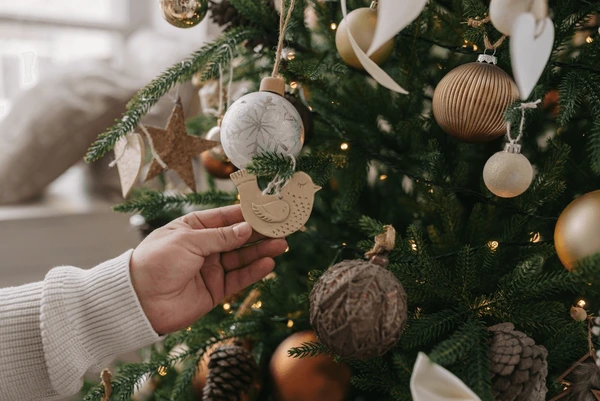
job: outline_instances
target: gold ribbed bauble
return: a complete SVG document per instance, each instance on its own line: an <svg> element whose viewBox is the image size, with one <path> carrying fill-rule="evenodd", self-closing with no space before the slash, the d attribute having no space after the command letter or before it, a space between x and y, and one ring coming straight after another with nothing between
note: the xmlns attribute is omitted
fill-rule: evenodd
<svg viewBox="0 0 600 401"><path fill-rule="evenodd" d="M275 351L271 360L269 369L271 374L274 390L275 401L344 401L350 388L351 371L347 366L341 363L336 363L331 356L322 354L312 358L293 358L288 355L288 349L298 347L307 342L318 342L315 334L311 330L293 334L282 342Z"/></svg>
<svg viewBox="0 0 600 401"><path fill-rule="evenodd" d="M495 153L487 162L483 171L483 176L486 187L495 195L504 198L512 198L520 195L526 191L532 183L533 177L533 168L528 159L517 151L511 151L513 145L508 144L507 150Z"/></svg>
<svg viewBox="0 0 600 401"><path fill-rule="evenodd" d="M377 24L377 10L369 8L359 8L349 13L346 18L342 20L337 28L336 37L336 45L338 52L344 61L349 65L358 69L364 69L353 49L349 39L348 30L345 25L348 24L353 37L360 48L365 52L368 50L372 42ZM394 39L391 39L369 57L377 64L381 65L389 58L394 46Z"/></svg>
<svg viewBox="0 0 600 401"><path fill-rule="evenodd" d="M209 0L160 0L160 6L163 16L167 22L176 27L181 28L189 28L197 25L207 16Z"/></svg>
<svg viewBox="0 0 600 401"><path fill-rule="evenodd" d="M504 114L508 106L519 97L518 87L508 74L495 65L487 62L478 61L460 66L448 73L440 82L436 88L433 99L433 113L437 122L444 131L464 142L477 143L487 142L506 134L506 123L504 119ZM488 59L492 56L480 56L480 60Z"/></svg>
<svg viewBox="0 0 600 401"><path fill-rule="evenodd" d="M600 252L600 190L588 193L578 198L569 205L560 216L555 229L554 237L556 250L561 261L567 270L571 271L579 260Z"/></svg>

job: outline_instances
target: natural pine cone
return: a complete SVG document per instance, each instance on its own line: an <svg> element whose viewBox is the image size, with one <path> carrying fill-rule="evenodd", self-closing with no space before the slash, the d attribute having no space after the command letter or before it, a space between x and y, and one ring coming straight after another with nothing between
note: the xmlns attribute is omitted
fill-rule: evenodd
<svg viewBox="0 0 600 401"><path fill-rule="evenodd" d="M546 383L546 377L548 372L547 357L547 351L545 347L538 345L524 333L516 331L512 323L503 323L488 328L494 335L490 348L490 356L494 396L496 401L544 401L547 392Z"/></svg>
<svg viewBox="0 0 600 401"><path fill-rule="evenodd" d="M218 348L211 353L208 369L209 369L203 393L203 401L241 401L243 395L250 390L257 370L257 366L251 353L243 347L235 345L227 345Z"/></svg>

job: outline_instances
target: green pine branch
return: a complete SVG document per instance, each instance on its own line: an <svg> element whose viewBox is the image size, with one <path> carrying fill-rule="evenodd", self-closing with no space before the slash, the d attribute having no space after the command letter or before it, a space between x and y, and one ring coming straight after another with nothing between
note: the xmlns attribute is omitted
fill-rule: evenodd
<svg viewBox="0 0 600 401"><path fill-rule="evenodd" d="M236 201L236 194L222 191L212 191L201 193L179 194L172 194L146 189L135 193L133 198L113 207L116 212L127 213L140 213L147 219L153 219L166 210L182 207L187 205L208 206L217 207L232 204Z"/></svg>
<svg viewBox="0 0 600 401"><path fill-rule="evenodd" d="M210 63L213 59L223 60L228 53L226 46L234 48L245 40L253 38L261 32L253 28L236 28L224 33L211 43L206 45L190 56L190 58L172 66L138 92L127 105L127 110L121 119L99 136L97 141L92 144L85 158L86 162L92 162L97 160L114 148L118 139L135 130L140 122L141 118L174 86L189 81L196 72L201 71L207 66L209 67L203 71L203 79L213 78L218 72L218 68L214 63Z"/></svg>
<svg viewBox="0 0 600 401"><path fill-rule="evenodd" d="M322 354L330 354L330 350L322 344L318 342L303 342L300 346L291 348L287 351L289 357L296 358L310 358L315 357Z"/></svg>

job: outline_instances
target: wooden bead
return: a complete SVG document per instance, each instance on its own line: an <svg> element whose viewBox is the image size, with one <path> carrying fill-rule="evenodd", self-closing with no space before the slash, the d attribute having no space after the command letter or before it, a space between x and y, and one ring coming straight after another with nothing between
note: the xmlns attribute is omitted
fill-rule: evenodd
<svg viewBox="0 0 600 401"><path fill-rule="evenodd" d="M457 67L445 76L438 85L435 91L433 99L433 111L436 121L445 132L463 141L474 143L487 142L506 134L506 123L504 119L504 114L508 106L519 97L518 89L515 83L506 72L492 64L474 62Z"/></svg>
<svg viewBox="0 0 600 401"><path fill-rule="evenodd" d="M260 91L276 93L284 97L285 89L285 81L279 78L271 77L266 77L262 79L260 86Z"/></svg>

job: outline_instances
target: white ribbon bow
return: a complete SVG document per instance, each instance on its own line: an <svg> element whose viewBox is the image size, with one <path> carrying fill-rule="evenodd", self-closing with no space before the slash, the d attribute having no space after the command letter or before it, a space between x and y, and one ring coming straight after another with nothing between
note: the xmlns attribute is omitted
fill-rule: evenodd
<svg viewBox="0 0 600 401"><path fill-rule="evenodd" d="M433 362L423 353L419 353L417 360L414 366L410 384L411 392L414 401L482 401L475 393L456 376L444 368Z"/></svg>
<svg viewBox="0 0 600 401"><path fill-rule="evenodd" d="M373 40L367 53L364 52L358 45L352 35L349 24L346 24L350 43L357 57L364 68L379 84L391 90L401 94L408 94L408 92L397 83L382 69L374 62L369 57L389 40L395 36L403 29L416 19L425 7L427 0L379 0L378 13L378 22ZM342 0L341 4L344 18L347 16L347 9L346 0Z"/></svg>

